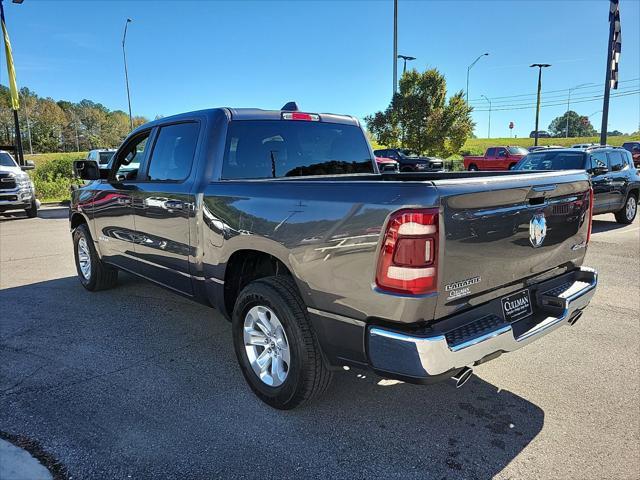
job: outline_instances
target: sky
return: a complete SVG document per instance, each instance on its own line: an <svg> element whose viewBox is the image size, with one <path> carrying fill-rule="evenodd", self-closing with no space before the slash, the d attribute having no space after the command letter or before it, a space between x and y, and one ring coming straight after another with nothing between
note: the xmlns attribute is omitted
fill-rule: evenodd
<svg viewBox="0 0 640 480"><path fill-rule="evenodd" d="M294 99L303 111L351 114L362 118L389 105L393 86L393 1L258 1L100 1L26 0L19 6L6 0L5 10L19 86L27 86L43 97L76 101L87 98L113 109L127 110L121 41L126 17L131 18L126 43L133 114L153 117L218 106L276 109ZM418 58L408 66L421 70L434 67L446 76L449 95L465 89L467 67L480 53L489 52L471 70L469 90L477 136L487 138L489 125L488 98L492 100L491 137L527 136L534 127L537 71L528 67L532 63L552 63L543 73L540 129L546 129L553 118L566 112L567 89L583 84L592 84L572 91L572 110L589 117L596 128L600 130L602 102L604 84L609 0L467 1L399 1L399 53ZM610 103L609 130L638 131L640 124L640 0L621 0L622 48L619 89ZM7 85L3 51L0 83ZM510 133L509 122L516 124Z"/></svg>

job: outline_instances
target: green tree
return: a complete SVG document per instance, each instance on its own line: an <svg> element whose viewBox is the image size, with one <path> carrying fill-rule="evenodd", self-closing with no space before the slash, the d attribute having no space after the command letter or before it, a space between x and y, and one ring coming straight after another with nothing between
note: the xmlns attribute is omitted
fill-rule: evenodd
<svg viewBox="0 0 640 480"><path fill-rule="evenodd" d="M595 136L597 133L587 116L582 116L571 110L560 116L554 119L550 124L548 130L555 137L582 137ZM567 133L567 119L568 121L568 136Z"/></svg>
<svg viewBox="0 0 640 480"><path fill-rule="evenodd" d="M415 70L407 71L400 80L399 92L395 94L390 104L385 111L377 112L365 118L369 130L378 143L392 147L404 147L413 149L423 154L446 156L457 153L472 133L474 125L470 115L472 110L465 100L462 91L457 92L447 100L446 79L437 69L430 69L421 73Z"/></svg>

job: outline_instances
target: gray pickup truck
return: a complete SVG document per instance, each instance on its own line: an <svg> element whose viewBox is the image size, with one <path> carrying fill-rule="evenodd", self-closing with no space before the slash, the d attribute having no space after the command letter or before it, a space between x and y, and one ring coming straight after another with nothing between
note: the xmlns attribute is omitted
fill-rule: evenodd
<svg viewBox="0 0 640 480"><path fill-rule="evenodd" d="M586 171L538 172L378 173L372 150L358 121L350 116L304 113L290 106L282 110L217 108L155 120L134 130L114 155L109 170L101 170L95 161L76 161L76 175L91 182L73 192L70 217L77 271L82 285L90 291L115 287L119 270L127 271L220 310L232 323L232 339L241 369L252 390L273 408L289 409L311 400L327 388L333 371L347 367L371 369L382 376L421 384L453 378L460 386L471 376L472 367L519 348L563 325L574 325L589 302L598 283L595 270L582 266L590 236L593 195Z"/></svg>

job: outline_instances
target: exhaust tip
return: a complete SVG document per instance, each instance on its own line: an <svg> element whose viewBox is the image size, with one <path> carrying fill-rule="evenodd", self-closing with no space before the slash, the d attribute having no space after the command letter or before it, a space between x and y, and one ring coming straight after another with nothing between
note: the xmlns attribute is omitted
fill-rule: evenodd
<svg viewBox="0 0 640 480"><path fill-rule="evenodd" d="M451 377L455 382L456 384L456 388L460 388L469 380L473 373L473 370L469 367L464 367L459 373Z"/></svg>
<svg viewBox="0 0 640 480"><path fill-rule="evenodd" d="M583 313L582 311L579 311L569 322L571 326L575 325L577 322L581 317Z"/></svg>

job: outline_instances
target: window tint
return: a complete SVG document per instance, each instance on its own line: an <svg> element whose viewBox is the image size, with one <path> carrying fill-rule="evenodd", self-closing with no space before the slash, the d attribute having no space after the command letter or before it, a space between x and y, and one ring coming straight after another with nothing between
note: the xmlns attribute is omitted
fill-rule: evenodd
<svg viewBox="0 0 640 480"><path fill-rule="evenodd" d="M124 150L120 151L116 160L116 170L115 177L118 181L127 180L133 180L137 178L140 163L144 157L145 150L150 131L144 133L139 135L130 143L126 146Z"/></svg>
<svg viewBox="0 0 640 480"><path fill-rule="evenodd" d="M244 178L269 178L314 175L325 175L355 173L373 173L373 165L368 145L360 128L352 125L306 121L240 121L230 122L222 175L225 179Z"/></svg>
<svg viewBox="0 0 640 480"><path fill-rule="evenodd" d="M486 153L487 158L488 157L495 156L496 154L496 149L494 148L489 148Z"/></svg>
<svg viewBox="0 0 640 480"><path fill-rule="evenodd" d="M577 169L585 169L585 161L584 154L580 152L559 152L547 151L545 152L537 152L529 154L521 160L515 168L517 170L554 170Z"/></svg>
<svg viewBox="0 0 640 480"><path fill-rule="evenodd" d="M599 152L595 152L591 153L591 168L604 167L609 168L608 165L608 161L607 157L606 152L601 151Z"/></svg>
<svg viewBox="0 0 640 480"><path fill-rule="evenodd" d="M498 148L497 151L497 156L503 157L506 156L506 149L502 148Z"/></svg>
<svg viewBox="0 0 640 480"><path fill-rule="evenodd" d="M187 178L190 172L195 152L199 130L199 124L191 122L161 127L151 156L147 180L154 181L181 181Z"/></svg>
<svg viewBox="0 0 640 480"><path fill-rule="evenodd" d="M621 170L624 166L624 160L621 152L617 151L609 151L608 154L610 167L609 168L613 171L617 171Z"/></svg>
<svg viewBox="0 0 640 480"><path fill-rule="evenodd" d="M109 161L113 155L113 152L100 152L99 155L99 163L102 165L107 165Z"/></svg>

